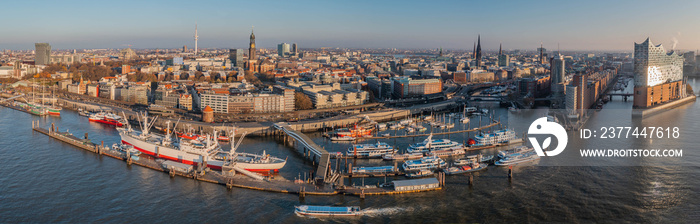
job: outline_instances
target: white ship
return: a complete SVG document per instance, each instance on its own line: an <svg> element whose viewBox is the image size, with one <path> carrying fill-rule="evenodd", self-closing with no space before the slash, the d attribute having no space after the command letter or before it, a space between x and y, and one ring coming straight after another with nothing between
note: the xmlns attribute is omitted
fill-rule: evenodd
<svg viewBox="0 0 700 224"><path fill-rule="evenodd" d="M424 157L420 159L416 160L410 160L403 163L402 167L405 172L409 172L423 170L428 169L432 170L446 167L446 162L440 158L435 156L431 156L429 157Z"/></svg>
<svg viewBox="0 0 700 224"><path fill-rule="evenodd" d="M495 162L494 164L498 166L507 166L527 162L538 160L540 159L540 156L534 151L527 151L529 152L519 153L513 154L505 157Z"/></svg>
<svg viewBox="0 0 700 224"><path fill-rule="evenodd" d="M463 144L456 142L454 142L448 139L438 139L432 140L432 133L429 137L422 142L409 145L407 149L407 153L420 153L427 152L433 150L454 149L459 148L463 148Z"/></svg>
<svg viewBox="0 0 700 224"><path fill-rule="evenodd" d="M474 137L476 142L473 146L485 146L502 144L511 142L513 140L517 139L515 131L508 129L503 129L501 130L497 130L493 132L487 133L480 133Z"/></svg>
<svg viewBox="0 0 700 224"><path fill-rule="evenodd" d="M348 148L346 155L359 158L380 158L384 155L396 153L398 151L388 144L383 142L379 142L372 144L355 144Z"/></svg>

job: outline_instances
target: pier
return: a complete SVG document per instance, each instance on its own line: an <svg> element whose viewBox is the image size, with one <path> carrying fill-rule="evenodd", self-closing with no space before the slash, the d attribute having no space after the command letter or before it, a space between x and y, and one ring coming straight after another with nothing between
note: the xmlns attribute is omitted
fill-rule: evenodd
<svg viewBox="0 0 700 224"><path fill-rule="evenodd" d="M317 182L323 181L325 182L328 176L330 167L330 154L323 148L319 146L311 139L307 136L299 131L295 130L289 125L281 122L273 125L274 128L285 134L285 143L290 142L293 147L303 153L304 158L311 160L311 163L318 164L315 178Z"/></svg>

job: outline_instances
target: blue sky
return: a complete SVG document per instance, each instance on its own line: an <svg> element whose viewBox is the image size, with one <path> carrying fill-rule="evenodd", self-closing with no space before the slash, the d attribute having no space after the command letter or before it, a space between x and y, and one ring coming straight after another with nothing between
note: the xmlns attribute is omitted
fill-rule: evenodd
<svg viewBox="0 0 700 224"><path fill-rule="evenodd" d="M534 49L543 41L545 48L555 49L558 42L563 50L632 50L633 42L641 42L648 36L656 43L662 43L670 49L674 38L678 41L677 49L700 49L700 30L696 27L700 19L700 1L444 1L193 1L68 1L15 1L3 2L0 18L3 23L0 34L0 49L34 49L34 42L49 42L54 49L111 48L122 48L129 44L134 48L177 48L186 45L192 49L195 22L199 28L199 48L247 48L248 37L254 24L258 47L273 48L280 42L298 43L300 47L402 48L426 48L471 49L478 34L482 36L483 49L497 49L499 43L503 43L504 49Z"/></svg>

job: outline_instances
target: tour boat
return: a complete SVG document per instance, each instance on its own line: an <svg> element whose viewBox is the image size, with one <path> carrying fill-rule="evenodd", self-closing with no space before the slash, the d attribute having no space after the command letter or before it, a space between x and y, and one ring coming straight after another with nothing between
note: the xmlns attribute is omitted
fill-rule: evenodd
<svg viewBox="0 0 700 224"><path fill-rule="evenodd" d="M407 178L416 178L429 176L434 175L434 171L429 169L422 169L414 172L410 172L405 174Z"/></svg>
<svg viewBox="0 0 700 224"><path fill-rule="evenodd" d="M380 158L384 155L389 154L393 154L398 151L388 144L383 142L378 142L373 144L354 144L350 147L349 147L347 151L347 155L358 158Z"/></svg>
<svg viewBox="0 0 700 224"><path fill-rule="evenodd" d="M393 166L379 166L377 167L353 167L352 169L352 173L387 173L395 171Z"/></svg>
<svg viewBox="0 0 700 224"><path fill-rule="evenodd" d="M448 139L432 139L432 133L429 137L422 142L409 145L406 152L413 153L420 153L427 152L433 150L449 149L456 148L462 148L463 144L456 142L454 142Z"/></svg>
<svg viewBox="0 0 700 224"><path fill-rule="evenodd" d="M423 153L406 153L402 154L386 154L381 157L385 160L403 160L418 159L423 157L424 156Z"/></svg>
<svg viewBox="0 0 700 224"><path fill-rule="evenodd" d="M430 156L428 157L424 157L420 159L414 160L410 160L403 163L402 167L404 171L408 172L417 171L423 169L437 169L442 167L446 167L446 162L440 158L436 156Z"/></svg>
<svg viewBox="0 0 700 224"><path fill-rule="evenodd" d="M50 106L45 108L47 109L49 115L58 116L60 116L60 112L62 109L63 108Z"/></svg>
<svg viewBox="0 0 700 224"><path fill-rule="evenodd" d="M458 166L453 166L446 169L445 168L445 172L447 175L451 175L465 173L473 172L482 170L489 166L485 163L472 163L470 164Z"/></svg>
<svg viewBox="0 0 700 224"><path fill-rule="evenodd" d="M334 136L329 139L332 141L354 141L356 138L355 137L347 136Z"/></svg>
<svg viewBox="0 0 700 224"><path fill-rule="evenodd" d="M467 152L461 147L454 147L456 148L451 148L436 150L435 150L425 153L429 156L447 157L461 155L465 154Z"/></svg>
<svg viewBox="0 0 700 224"><path fill-rule="evenodd" d="M505 143L509 143L511 140L515 140L517 137L514 130L507 129L503 129L501 130L497 130L493 132L485 133L481 133L477 134L474 138L476 143L472 146L483 146L496 145Z"/></svg>
<svg viewBox="0 0 700 224"><path fill-rule="evenodd" d="M527 162L538 160L540 159L540 156L534 151L527 151L529 152L519 153L513 154L500 159L500 160L496 161L494 164L498 166L507 166Z"/></svg>
<svg viewBox="0 0 700 224"><path fill-rule="evenodd" d="M300 215L319 216L357 216L363 214L359 206L342 207L328 206L315 206L303 205L301 206L295 206L295 213Z"/></svg>
<svg viewBox="0 0 700 224"><path fill-rule="evenodd" d="M121 116L116 115L112 113L98 112L100 113L96 113L89 116L89 121L94 122L112 125L119 127L123 126L123 123L121 122L122 118Z"/></svg>
<svg viewBox="0 0 700 224"><path fill-rule="evenodd" d="M521 154L529 152L534 151L534 149L533 147L523 146L518 146L510 149L501 151L498 153L498 157L499 159L504 158L509 156L513 156L519 154Z"/></svg>
<svg viewBox="0 0 700 224"><path fill-rule="evenodd" d="M471 155L464 158L455 160L453 163L456 166L460 166L467 165L471 163L486 163L492 161L495 157L492 155L483 156L482 154L477 154L479 155Z"/></svg>

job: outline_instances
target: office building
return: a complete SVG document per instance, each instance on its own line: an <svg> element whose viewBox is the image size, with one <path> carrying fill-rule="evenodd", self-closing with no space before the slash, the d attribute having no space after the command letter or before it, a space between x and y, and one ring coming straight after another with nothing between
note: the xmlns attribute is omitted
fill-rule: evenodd
<svg viewBox="0 0 700 224"><path fill-rule="evenodd" d="M36 43L35 46L35 65L47 65L50 63L51 47L48 43Z"/></svg>
<svg viewBox="0 0 700 224"><path fill-rule="evenodd" d="M440 93L442 90L442 82L438 79L414 79L407 77L399 77L393 79L393 85L394 95L397 97L402 98L414 96L421 96L431 94Z"/></svg>
<svg viewBox="0 0 700 224"><path fill-rule="evenodd" d="M229 58L231 62L234 67L238 67L243 68L244 65L243 64L245 59L244 56L244 50L242 49L230 49L229 54Z"/></svg>
<svg viewBox="0 0 700 224"><path fill-rule="evenodd" d="M284 57L288 55L289 55L290 51L290 45L286 43L280 43L282 44L278 44L278 54L280 57Z"/></svg>

